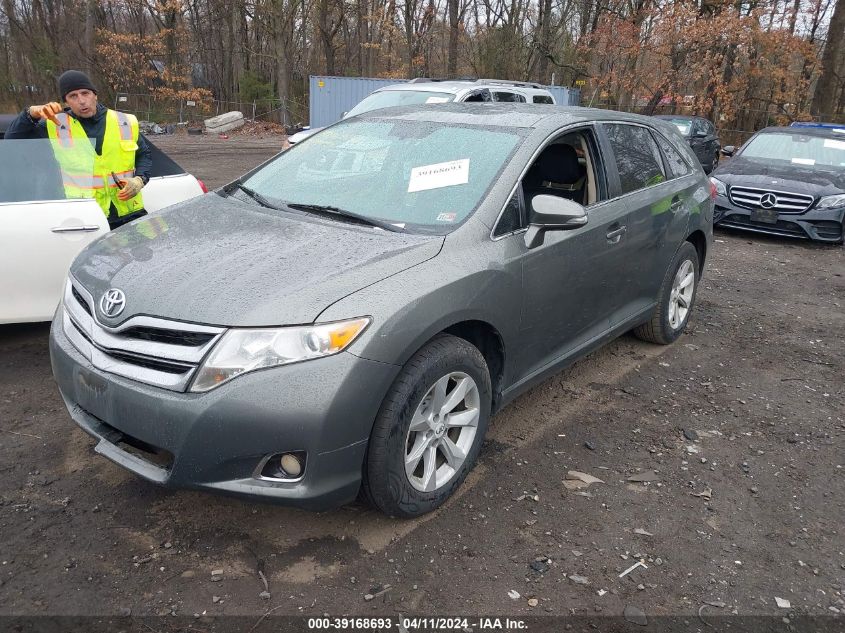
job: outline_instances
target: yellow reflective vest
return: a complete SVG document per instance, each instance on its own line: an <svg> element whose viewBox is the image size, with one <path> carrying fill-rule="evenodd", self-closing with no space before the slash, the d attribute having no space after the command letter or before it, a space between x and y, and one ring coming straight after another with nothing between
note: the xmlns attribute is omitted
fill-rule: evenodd
<svg viewBox="0 0 845 633"><path fill-rule="evenodd" d="M94 198L108 218L113 203L119 217L144 209L141 193L126 201L119 200L117 196L119 189L114 176L119 180L133 177L139 130L137 118L133 115L108 109L106 115L106 121L101 155L97 154L93 145L79 121L65 112L55 115L59 124L47 120L47 129L55 157L60 166L66 198Z"/></svg>

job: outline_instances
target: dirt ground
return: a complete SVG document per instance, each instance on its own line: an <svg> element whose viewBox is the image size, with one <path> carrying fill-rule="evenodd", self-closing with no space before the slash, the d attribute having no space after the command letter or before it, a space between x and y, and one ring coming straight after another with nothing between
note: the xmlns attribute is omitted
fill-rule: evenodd
<svg viewBox="0 0 845 633"><path fill-rule="evenodd" d="M194 631L211 630L207 616L240 615L248 631L266 615L343 615L622 615L636 621L638 608L650 618L673 614L704 631L720 615L818 616L842 631L845 606L845 249L718 231L688 333L672 346L659 347L625 336L524 395L494 418L480 462L456 497L440 510L419 520L391 520L359 504L318 514L193 492L160 490L93 454L92 441L69 419L50 374L46 325L0 326L0 615L166 616L140 630L171 630L183 615ZM260 162L281 147L279 138L232 137L228 139L172 137L156 141L189 171L216 187ZM572 469L603 480L580 489L562 482ZM639 559L643 565L620 578Z"/></svg>

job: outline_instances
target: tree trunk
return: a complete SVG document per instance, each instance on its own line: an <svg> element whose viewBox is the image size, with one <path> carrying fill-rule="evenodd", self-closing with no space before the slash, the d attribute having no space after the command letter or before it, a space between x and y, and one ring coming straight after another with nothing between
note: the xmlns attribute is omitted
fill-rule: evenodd
<svg viewBox="0 0 845 633"><path fill-rule="evenodd" d="M540 54L538 74L540 83L548 83L548 67L551 44L550 40L552 0L541 0L540 31Z"/></svg>
<svg viewBox="0 0 845 633"><path fill-rule="evenodd" d="M843 42L843 33L845 33L845 0L838 0L835 6L833 14L829 25L827 39L822 58L822 72L817 82L811 106L811 112L814 116L833 117L836 102L836 94L838 86L838 70L837 66L842 56Z"/></svg>
<svg viewBox="0 0 845 633"><path fill-rule="evenodd" d="M447 77L452 78L457 77L458 37L459 37L459 4L460 0L448 0L449 29L448 52L448 58Z"/></svg>
<svg viewBox="0 0 845 633"><path fill-rule="evenodd" d="M286 26L285 4L284 0L275 0L273 5L275 14L274 27L274 51L276 62L276 85L278 97L280 101L281 124L288 125L288 111L287 104L289 89L289 68L287 56L285 36Z"/></svg>
<svg viewBox="0 0 845 633"><path fill-rule="evenodd" d="M85 60L84 68L87 74L91 75L93 71L93 57L92 53L94 49L95 11L96 5L95 0L87 0L86 5L85 24L84 48L83 52Z"/></svg>
<svg viewBox="0 0 845 633"><path fill-rule="evenodd" d="M320 0L318 6L318 28L323 50L325 61L325 74L331 76L335 76L335 52L333 40L335 31L334 27L330 22L330 14L329 0Z"/></svg>

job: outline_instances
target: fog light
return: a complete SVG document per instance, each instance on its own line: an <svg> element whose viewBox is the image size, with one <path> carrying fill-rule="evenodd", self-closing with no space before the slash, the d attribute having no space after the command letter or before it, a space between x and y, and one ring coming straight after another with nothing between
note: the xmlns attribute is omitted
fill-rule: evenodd
<svg viewBox="0 0 845 633"><path fill-rule="evenodd" d="M298 458L293 453L287 453L282 455L280 462L281 469L292 478L296 478L299 477L302 471L302 466Z"/></svg>
<svg viewBox="0 0 845 633"><path fill-rule="evenodd" d="M307 455L306 451L290 451L292 452L270 454L265 456L259 464L254 475L258 479L286 482L298 481L302 478L307 467Z"/></svg>

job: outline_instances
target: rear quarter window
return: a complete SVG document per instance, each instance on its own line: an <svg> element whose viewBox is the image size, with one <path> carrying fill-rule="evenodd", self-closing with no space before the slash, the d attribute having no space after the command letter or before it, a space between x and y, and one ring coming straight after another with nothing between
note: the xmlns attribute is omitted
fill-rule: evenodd
<svg viewBox="0 0 845 633"><path fill-rule="evenodd" d="M605 124L604 128L613 151L620 182L622 195L665 181L666 177L664 172L662 156L650 132L647 128L634 125L622 124Z"/></svg>
<svg viewBox="0 0 845 633"><path fill-rule="evenodd" d="M670 141L659 133L652 131L653 136L661 151L670 177L675 178L685 176L693 171L677 147Z"/></svg>
<svg viewBox="0 0 845 633"><path fill-rule="evenodd" d="M519 94L510 92L502 91L494 91L494 100L498 102L526 102L525 97Z"/></svg>

